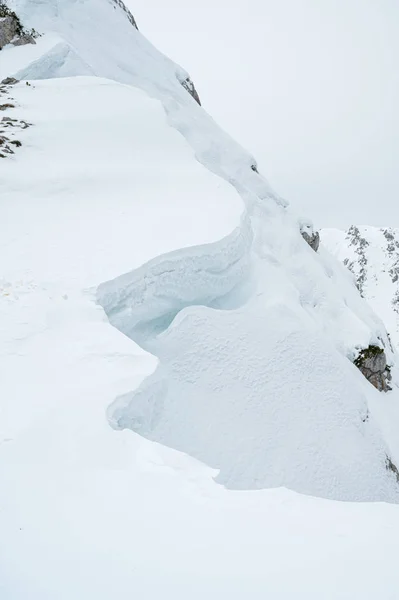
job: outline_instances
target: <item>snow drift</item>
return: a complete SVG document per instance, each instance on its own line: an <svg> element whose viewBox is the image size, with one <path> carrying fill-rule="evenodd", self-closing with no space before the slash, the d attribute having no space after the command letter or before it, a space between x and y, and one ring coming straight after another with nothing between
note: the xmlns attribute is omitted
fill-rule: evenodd
<svg viewBox="0 0 399 600"><path fill-rule="evenodd" d="M368 406L375 393L352 363L358 352L372 343L384 348L394 369L394 359L383 325L360 298L348 273L324 252L315 253L300 236L301 223L252 167L257 162L217 127L180 84L185 72L156 51L140 34L117 4L108 1L75 3L65 0L51 3L18 2L20 13L29 26L47 32L33 49L5 49L2 67L10 75L27 78L56 78L53 84L36 85L35 90L14 89L22 108L36 125L30 139L41 145L42 155L28 154L8 170L7 190L13 190L13 210L20 214L14 191L23 207L28 194L36 212L49 181L46 164L52 164L52 174L63 191L52 210L51 244L53 257L48 279L59 274L82 288L99 283L97 299L114 325L159 359L159 366L142 387L116 398L107 412L114 428L127 428L189 454L220 470L218 480L235 489L286 486L305 493L346 500L395 500L399 497L396 479L386 466L391 453ZM82 210L96 221L105 214L97 235L101 237L101 254L92 246L87 259L87 229L97 230L81 217ZM93 102L94 79L58 79L64 75L108 77L121 83L110 87L103 79L95 86L99 99ZM64 248L58 253L56 236L73 238L75 261ZM28 188L16 182L23 164L33 172ZM193 161L192 150L201 164L233 185L240 196ZM36 232L30 234L35 240L48 238L48 216ZM185 142L161 120L160 101L166 113L167 123L183 135ZM35 270L47 263L40 252L32 258ZM18 50L19 67L10 72ZM118 242L110 253L108 244L117 237ZM151 100L133 88L140 88L155 99ZM36 53L43 43L43 55ZM105 268L111 257L112 269ZM45 200L43 214L49 210Z"/></svg>
<svg viewBox="0 0 399 600"><path fill-rule="evenodd" d="M0 505L0 595L8 600L60 600L85 597L130 599L133 591L143 599L166 598L291 598L299 592L311 600L381 596L381 580L388 599L396 594L395 550L399 533L399 515L395 506L335 503L330 499L398 502L398 486L393 467L397 458L397 366L384 326L359 294L351 274L322 247L316 252L302 239L301 230L314 240L311 224L296 217L257 172L255 159L222 132L182 85L189 75L158 52L143 38L121 2L110 0L13 1L24 24L43 33L35 45L1 50L0 75L30 79L0 90L10 139L21 142L17 152L0 161L0 412L0 477L3 487ZM393 390L382 397L352 364L361 349L372 344L384 348L393 376ZM236 493L227 488L244 490L282 486L331 500L314 499L283 489Z"/></svg>

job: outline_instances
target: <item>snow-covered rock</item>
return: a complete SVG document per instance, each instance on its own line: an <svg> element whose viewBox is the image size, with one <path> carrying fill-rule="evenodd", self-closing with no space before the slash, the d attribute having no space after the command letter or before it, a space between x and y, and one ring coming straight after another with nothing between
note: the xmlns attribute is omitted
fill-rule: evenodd
<svg viewBox="0 0 399 600"><path fill-rule="evenodd" d="M354 363L359 369L370 383L378 390L386 392L391 390L389 383L391 379L390 365L388 365L386 355L384 349L378 346L370 345L369 347L362 350L354 361Z"/></svg>
<svg viewBox="0 0 399 600"><path fill-rule="evenodd" d="M301 234L304 239L315 252L317 252L320 244L320 235L318 231L314 231L312 223L307 220L302 220L300 223L300 230Z"/></svg>
<svg viewBox="0 0 399 600"><path fill-rule="evenodd" d="M130 10L129 10L125 4L122 0L112 0L117 6L123 10L131 24L137 29L138 29L136 21Z"/></svg>
<svg viewBox="0 0 399 600"><path fill-rule="evenodd" d="M399 502L399 488L394 469L399 457L394 415L398 399L396 357L381 321L360 296L350 273L322 247L315 253L300 234L313 231L311 224L297 217L257 171L255 159L223 132L180 84L188 75L149 44L114 0L14 0L14 6L27 24L45 33L35 46L3 49L0 75L29 79L12 87L14 105L4 116L33 124L19 133L22 145L17 154L0 163L0 386L0 479L6 491L1 500L0 591L7 600L94 597L99 600L112 598L204 598L290 598L299 592L308 598L375 598L382 578L389 595L395 589L394 550L399 532L398 506L341 504L331 500ZM392 391L382 397L352 363L370 345L382 347L392 371ZM293 491L329 499L304 498ZM256 492L232 491L283 487ZM324 583L334 574L334 586ZM355 562L348 575L348 558Z"/></svg>
<svg viewBox="0 0 399 600"><path fill-rule="evenodd" d="M0 50L6 45L10 43L13 40L17 33L17 23L15 19L9 15L4 17L0 17Z"/></svg>
<svg viewBox="0 0 399 600"><path fill-rule="evenodd" d="M4 2L0 2L0 50L2 50L6 45L11 44L14 46L22 46L28 44L35 44L35 36L36 32L32 30L29 32L24 29L17 15L12 11L8 7Z"/></svg>
<svg viewBox="0 0 399 600"><path fill-rule="evenodd" d="M399 229L391 228L379 228L367 226L351 226L346 232L334 229L323 229L322 234L322 244L341 261L342 261L353 274L357 285L361 294L368 302L383 321L394 345L399 347Z"/></svg>

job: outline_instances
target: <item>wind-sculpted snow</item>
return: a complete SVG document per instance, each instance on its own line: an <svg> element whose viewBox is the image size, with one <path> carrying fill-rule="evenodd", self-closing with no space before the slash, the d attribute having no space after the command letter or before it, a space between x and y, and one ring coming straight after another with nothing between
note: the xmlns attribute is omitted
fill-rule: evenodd
<svg viewBox="0 0 399 600"><path fill-rule="evenodd" d="M167 114L169 123L185 137L195 151L198 160L208 168L235 186L239 193L248 200L271 199L286 207L287 202L281 198L270 187L263 177L250 168L257 162L229 136L218 128L180 83L189 80L188 73L159 52L131 23L122 10L116 10L108 0L87 0L77 3L70 0L34 0L16 0L19 14L30 27L39 27L45 34L38 42L38 47L43 49L42 55L33 49L20 49L18 56L12 51L3 51L0 67L0 76L13 75L20 79L42 79L52 77L86 76L95 75L139 87L161 102ZM80 27L71 27L69 23L79 23ZM216 128L218 138L213 139Z"/></svg>
<svg viewBox="0 0 399 600"><path fill-rule="evenodd" d="M55 77L68 77L75 74L77 70L85 74L89 75L93 74L92 70L89 65L82 61L69 45L62 42L60 42L51 48L48 52L43 54L36 60L30 63L28 67L22 69L17 71L16 75L19 80L24 79L32 79L37 80Z"/></svg>
<svg viewBox="0 0 399 600"><path fill-rule="evenodd" d="M358 321L347 305L356 305L357 294L345 272L326 255L314 264L311 249L291 230L292 252L297 264L281 263L273 238L278 219L262 226L252 213L252 226L256 229L251 254L251 286L244 288L246 295L235 295L240 288L236 279L225 278L225 271L213 273L211 280L201 265L201 256L175 253L175 259L165 256L131 273L99 287L98 298L113 324L158 357L160 363L156 372L136 391L118 397L108 410L110 422L117 429L128 428L150 439L186 452L219 470L218 481L231 488L244 489L285 486L300 492L344 500L396 500L396 478L387 476L385 465L388 450L369 411L367 398L372 391L349 360L351 343L348 325L352 328L353 341L369 335L365 322ZM274 249L274 255L259 250L262 233ZM227 293L235 284L227 302L212 303L217 293ZM324 323L334 317L327 339ZM340 299L334 297L334 289L339 284ZM384 330L380 323L379 334L386 343ZM330 343L343 350L347 346L343 357ZM232 271L237 275L247 275L248 267L242 272ZM306 286L308 297L301 295Z"/></svg>
<svg viewBox="0 0 399 600"><path fill-rule="evenodd" d="M113 324L160 359L158 371L152 376L159 406L157 426L144 428L148 437L188 452L220 470L219 479L231 487L250 488L284 485L309 493L344 499L397 499L396 479L386 471L386 456L391 454L367 409L368 398L374 392L352 364L360 349L372 344L385 346L390 365L395 363L384 328L360 298L349 275L324 252L316 254L301 237L302 219L297 219L257 171L255 160L227 136L180 86L184 72L152 47L122 13L106 2L20 2L21 14L29 26L41 25L44 52L40 58L36 50L18 49L26 62L7 51L1 68L17 64L24 77L74 75L98 74L130 85L111 85L108 81L82 78L39 83L18 92L37 133L31 138L50 154L46 162L41 154L20 154L20 165L10 172L12 184L20 188L19 169L26 168L31 174L29 185L17 194L30 199L25 214L33 207L35 216L27 240L38 249L19 268L42 273L82 286L100 284L98 296ZM142 418L133 389L112 418L115 425L134 427ZM96 232L96 243L87 254L87 230ZM73 254L63 240L68 227L72 227ZM10 215L19 218L18 202L10 205ZM41 240L47 238L49 222L52 252ZM19 254L13 238L9 249ZM61 196L54 196L54 189L64 190ZM157 100L151 100L133 84Z"/></svg>
<svg viewBox="0 0 399 600"><path fill-rule="evenodd" d="M23 22L44 34L33 47L7 48L1 51L0 78L19 73L31 80L12 86L13 108L7 107L3 116L33 125L23 131L22 146L9 159L0 161L0 532L0 597L9 600L42 600L159 598L285 600L298 596L313 600L394 598L397 590L396 553L399 528L398 506L341 503L306 497L284 489L237 493L225 488L251 489L281 486L329 498L398 502L397 412L397 369L384 326L358 294L351 274L322 248L315 253L300 233L315 234L307 220L297 219L257 172L256 160L224 134L181 86L185 73L144 40L121 9L108 0L15 0ZM383 346L393 373L393 391L381 397L352 363L360 348Z"/></svg>
<svg viewBox="0 0 399 600"><path fill-rule="evenodd" d="M173 253L156 259L130 274L123 275L111 282L100 285L97 294L100 303L104 308L112 324L147 349L151 349L151 345L157 335L166 330L177 314L187 306L196 305L233 308L243 303L250 293L251 283L251 261L252 231L249 218L237 230L220 242Z"/></svg>

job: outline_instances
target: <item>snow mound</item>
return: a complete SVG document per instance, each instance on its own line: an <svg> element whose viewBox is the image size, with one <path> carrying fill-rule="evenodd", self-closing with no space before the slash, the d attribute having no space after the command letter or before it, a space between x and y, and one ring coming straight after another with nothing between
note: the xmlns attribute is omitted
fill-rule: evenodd
<svg viewBox="0 0 399 600"><path fill-rule="evenodd" d="M55 77L66 77L73 76L77 71L81 74L92 75L92 70L72 49L67 43L60 42L39 58L31 63L26 67L16 72L15 76L18 80L37 79L45 79Z"/></svg>
<svg viewBox="0 0 399 600"><path fill-rule="evenodd" d="M26 140L41 152L24 152L6 173L5 185L10 201L11 222L18 228L22 212L27 220L25 240L36 252L27 257L12 229L5 233L4 245L16 258L7 272L55 282L67 290L99 285L96 297L115 326L159 359L159 367L143 387L118 397L107 413L115 427L128 427L154 440L186 452L219 470L219 480L231 488L257 488L283 485L302 492L346 500L398 500L398 485L385 463L391 454L368 406L376 393L351 363L360 349L371 344L385 346L390 365L395 363L383 325L359 297L350 276L325 253L316 254L301 237L302 219L297 219L257 172L255 160L220 130L180 84L185 72L155 50L110 1L77 3L66 0L54 3L17 2L28 25L46 32L55 45L33 61L27 50L24 76L31 78L51 76L55 79L15 89L20 107L14 110L34 123ZM111 84L109 80L82 77L90 67L91 73L130 85ZM75 77L63 80L59 77L66 73ZM31 173L29 181L20 172Z"/></svg>
<svg viewBox="0 0 399 600"><path fill-rule="evenodd" d="M133 593L146 600L161 598L288 599L298 595L313 600L393 598L397 592L396 557L399 521L398 506L341 503L303 496L285 489L236 493L229 489L284 487L332 499L398 501L398 483L389 467L399 459L396 419L386 406L398 405L396 361L383 325L358 293L351 274L322 248L316 254L301 237L301 230L314 234L307 222L294 216L257 171L255 160L221 131L181 85L187 75L145 41L117 0L14 0L25 24L44 33L35 46L7 49L1 52L0 76L21 73L30 80L2 90L14 100L4 115L33 125L19 132L21 147L0 165L0 477L3 487L0 510L0 596L10 600L130 599ZM372 343L385 348L396 386L383 399L351 363L358 351Z"/></svg>
<svg viewBox="0 0 399 600"><path fill-rule="evenodd" d="M239 285L225 287L224 273L213 273L228 298L227 302L217 296L199 267L199 258L182 259L176 268L177 255L160 259L98 288L98 298L113 324L160 359L159 368L138 390L118 397L107 412L114 428L128 428L150 439L184 451L220 470L218 481L231 488L242 489L285 486L300 492L344 500L394 500L398 497L396 480L386 472L387 449L368 407L368 399L377 393L351 363L357 345L367 345L372 338L386 344L386 352L392 358L384 328L358 296L349 275L325 253L319 257L304 243L285 217L277 212L274 219L258 221L254 238L258 243L261 233L270 245L270 253L252 244L249 286L247 271L243 272L244 300ZM273 235L278 235L278 227L285 229L286 240L292 242L291 256L280 256Z"/></svg>

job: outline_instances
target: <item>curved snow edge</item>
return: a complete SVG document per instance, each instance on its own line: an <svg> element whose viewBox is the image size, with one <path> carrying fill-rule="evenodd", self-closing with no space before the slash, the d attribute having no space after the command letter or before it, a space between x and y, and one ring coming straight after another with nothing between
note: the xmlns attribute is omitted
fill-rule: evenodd
<svg viewBox="0 0 399 600"><path fill-rule="evenodd" d="M110 323L144 348L151 351L151 341L171 324L175 316L184 308L194 305L201 305L218 308L230 308L238 306L245 300L250 284L251 251L253 239L253 234L250 217L247 212L242 218L241 225L230 234L218 242L177 250L158 257L129 273L120 276L99 286L96 293L97 301L103 308L109 319Z"/></svg>

